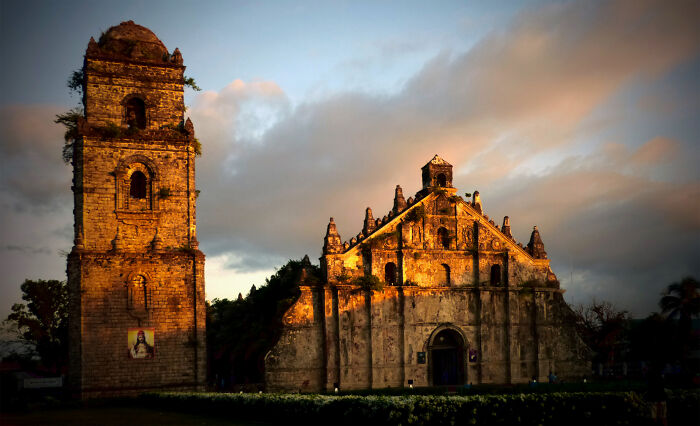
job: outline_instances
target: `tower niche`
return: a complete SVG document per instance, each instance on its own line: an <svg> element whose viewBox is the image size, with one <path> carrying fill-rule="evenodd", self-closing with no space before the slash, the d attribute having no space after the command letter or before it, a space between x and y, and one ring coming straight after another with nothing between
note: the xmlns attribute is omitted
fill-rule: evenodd
<svg viewBox="0 0 700 426"><path fill-rule="evenodd" d="M90 39L83 64L84 116L78 123L79 138L74 143L73 164L74 222L75 242L67 266L70 301L69 339L70 343L69 386L83 398L132 394L151 389L192 390L203 389L205 378L205 325L204 254L199 250L196 234L195 139L193 124L184 115L184 67L180 51L169 52L163 43L148 29L129 20L109 29L97 41Z"/></svg>

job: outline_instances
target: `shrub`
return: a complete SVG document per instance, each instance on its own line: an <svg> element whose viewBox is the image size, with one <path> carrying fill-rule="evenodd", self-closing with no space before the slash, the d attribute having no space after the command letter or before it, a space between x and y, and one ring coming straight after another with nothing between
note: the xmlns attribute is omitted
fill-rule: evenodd
<svg viewBox="0 0 700 426"><path fill-rule="evenodd" d="M364 276L354 278L351 282L352 285L356 285L366 290L375 291L383 291L385 283L381 279L374 275Z"/></svg>
<svg viewBox="0 0 700 426"><path fill-rule="evenodd" d="M108 138L118 138L122 136L122 131L123 129L112 121L108 121L105 126L99 126L98 129L102 134L103 137Z"/></svg>
<svg viewBox="0 0 700 426"><path fill-rule="evenodd" d="M471 424L565 424L577 425L649 423L650 408L639 395L633 392L576 393L518 394L459 396L433 396L429 395L387 396L380 395L364 396L353 395L339 396L308 394L217 394L195 393L153 393L142 395L142 400L150 407L166 408L230 416L234 412L237 419L304 424L436 424L466 425ZM697 394L695 399L689 398L685 405L697 401Z"/></svg>
<svg viewBox="0 0 700 426"><path fill-rule="evenodd" d="M169 198L172 194L170 189L166 187L162 187L164 188L160 188L159 193L158 191L159 198L164 199L165 199Z"/></svg>

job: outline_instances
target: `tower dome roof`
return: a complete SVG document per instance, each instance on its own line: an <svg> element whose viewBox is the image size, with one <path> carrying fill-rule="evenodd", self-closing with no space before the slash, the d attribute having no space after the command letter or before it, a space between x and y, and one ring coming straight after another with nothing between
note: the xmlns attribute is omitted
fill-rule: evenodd
<svg viewBox="0 0 700 426"><path fill-rule="evenodd" d="M134 59L145 60L167 60L169 54L167 49L163 43L152 31L145 27L135 24L132 20L123 22L118 25L112 27L102 34L97 44L102 53L114 54Z"/></svg>

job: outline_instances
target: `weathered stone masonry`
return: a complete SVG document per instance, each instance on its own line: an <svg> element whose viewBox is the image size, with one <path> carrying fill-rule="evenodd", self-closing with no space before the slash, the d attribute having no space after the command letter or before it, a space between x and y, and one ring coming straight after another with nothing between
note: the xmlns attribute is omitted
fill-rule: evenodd
<svg viewBox="0 0 700 426"><path fill-rule="evenodd" d="M301 298L285 313L282 337L266 358L266 382L269 390L308 391L330 390L337 385L344 389L396 387L407 386L410 380L414 386L445 384L526 382L533 377L543 380L552 370L562 378L581 377L589 372L589 352L568 320L570 312L556 278L550 267L539 232L535 226L528 246L524 247L513 239L508 216L500 227L484 213L479 193L475 192L471 201L464 201L452 186L452 166L436 155L422 170L423 189L407 200L397 185L392 212L380 219L374 219L370 207L366 211L363 231L348 242L342 243L332 217L328 226L321 263L327 282L320 286L301 285ZM389 284L381 291L372 291L358 285L357 277L378 276Z"/></svg>
<svg viewBox="0 0 700 426"><path fill-rule="evenodd" d="M74 175L73 186L75 207L74 246L68 258L68 279L70 295L70 386L83 397L135 393L150 389L203 389L206 371L205 340L204 258L196 239L195 141L193 123L184 120L182 57L177 49L171 54L151 31L130 21L108 29L97 43L93 38L89 42L83 67L85 116L78 124L80 138L75 142L73 158ZM127 328L154 328L154 357L150 359L131 359L128 354Z"/></svg>

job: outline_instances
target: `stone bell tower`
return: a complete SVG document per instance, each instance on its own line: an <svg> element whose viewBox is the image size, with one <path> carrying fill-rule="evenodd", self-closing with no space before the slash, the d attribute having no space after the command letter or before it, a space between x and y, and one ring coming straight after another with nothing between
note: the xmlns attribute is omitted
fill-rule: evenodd
<svg viewBox="0 0 700 426"><path fill-rule="evenodd" d="M169 53L164 44L148 29L128 21L107 30L98 41L91 39L85 54L83 87L85 114L78 124L79 137L74 146L73 161L74 223L75 239L67 267L70 296L70 351L69 384L82 397L108 396L141 392L150 389L175 390L203 389L206 368L205 337L204 254L198 249L195 218L195 157L198 147L191 120L184 121L183 85L185 68L179 49Z"/></svg>

